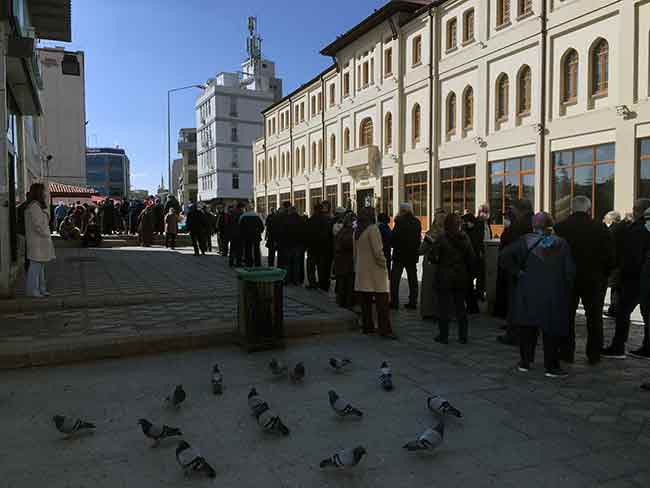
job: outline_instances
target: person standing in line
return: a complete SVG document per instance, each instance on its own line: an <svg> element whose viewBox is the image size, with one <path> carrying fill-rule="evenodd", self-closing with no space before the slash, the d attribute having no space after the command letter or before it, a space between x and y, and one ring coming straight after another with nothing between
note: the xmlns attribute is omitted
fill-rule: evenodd
<svg viewBox="0 0 650 488"><path fill-rule="evenodd" d="M242 250L239 219L243 212L244 204L240 202L240 203L232 207L229 216L229 220L226 231L227 238L229 242L230 251L229 252L229 266L242 267Z"/></svg>
<svg viewBox="0 0 650 488"><path fill-rule="evenodd" d="M444 231L432 245L432 258L437 267L435 281L439 310L439 334L434 341L444 344L448 344L449 338L449 324L451 319L452 307L458 324L458 341L462 344L468 344L469 327L465 302L470 276L470 265L476 258L469 237L461 229L460 219L455 213L445 216Z"/></svg>
<svg viewBox="0 0 650 488"><path fill-rule="evenodd" d="M264 229L264 223L262 219L254 210L252 205L249 205L248 210L241 215L239 221L241 240L244 251L244 262L246 267L261 267L261 252L260 247L262 236Z"/></svg>
<svg viewBox="0 0 650 488"><path fill-rule="evenodd" d="M387 268L390 278L392 263L391 256L391 252L392 238L393 232L389 225L390 223L390 217L385 213L380 213L378 216L378 226L382 239L383 249L387 264Z"/></svg>
<svg viewBox="0 0 650 488"><path fill-rule="evenodd" d="M279 218L278 212L272 209L267 216L265 224L266 231L265 234L266 248L268 249L267 264L268 267L274 267L276 263L276 255L278 255L278 246L277 225L279 222L278 216ZM278 266L280 260L278 258Z"/></svg>
<svg viewBox="0 0 650 488"><path fill-rule="evenodd" d="M307 224L308 252L307 264L308 284L308 289L320 289L327 292L330 288L331 268L331 259L333 247L332 223L330 217L330 207L329 202L324 201L314 207L314 213L309 219Z"/></svg>
<svg viewBox="0 0 650 488"><path fill-rule="evenodd" d="M391 308L399 309L399 291L402 274L406 270L409 288L409 301L404 307L408 309L416 309L419 294L418 289L417 266L419 259L419 252L422 231L420 221L413 215L413 206L409 203L402 203L400 207L400 213L395 219L395 225L393 231L391 244L393 249L392 261L393 261L391 277Z"/></svg>
<svg viewBox="0 0 650 488"><path fill-rule="evenodd" d="M155 198L154 203L153 210L155 222L154 227L154 233L162 236L164 228L164 220L165 214L164 207L160 199L161 198Z"/></svg>
<svg viewBox="0 0 650 488"><path fill-rule="evenodd" d="M28 297L41 298L48 296L45 273L45 263L55 260L55 253L49 225L50 217L46 203L45 186L41 183L33 183L29 189L30 200L25 209L25 231L27 251L27 257L29 264L26 277L25 292Z"/></svg>
<svg viewBox="0 0 650 488"><path fill-rule="evenodd" d="M63 201L60 201L55 209L54 213L55 219L55 228L58 229L66 216L67 215L68 209L65 205Z"/></svg>
<svg viewBox="0 0 650 488"><path fill-rule="evenodd" d="M155 223L154 204L152 200L148 200L144 209L139 216L138 228L141 245L144 247L151 247L153 242L153 238L155 227Z"/></svg>
<svg viewBox="0 0 650 488"><path fill-rule="evenodd" d="M553 234L553 220L546 212L539 212L533 219L533 232L525 235L509 246L501 252L499 264L515 279L510 312L514 323L519 327L520 353L519 372L528 372L534 362L539 329L543 330L544 350L544 361L547 377L554 378L566 377L567 373L560 367L560 347L569 333L569 304L575 277L575 267L568 243L563 239Z"/></svg>
<svg viewBox="0 0 650 488"><path fill-rule="evenodd" d="M286 283L290 285L299 286L304 286L304 274L305 261L304 257L306 222L304 218L296 212L296 208L285 202L285 203L274 225L279 225L278 230L279 241L278 242L279 249L278 260L279 266L287 270Z"/></svg>
<svg viewBox="0 0 650 488"><path fill-rule="evenodd" d="M575 318L579 302L582 301L586 316L588 336L586 354L590 364L594 365L600 362L603 345L603 321L602 316L608 278L615 267L615 246L611 235L601 222L594 221L591 216L592 206L590 199L584 196L578 196L573 199L573 213L566 219L555 226L556 234L567 241L576 266L576 278L571 298L569 314L569 333L567 342L561 346L561 359L569 363L575 362Z"/></svg>
<svg viewBox="0 0 650 488"><path fill-rule="evenodd" d="M466 299L466 305L468 314L478 314L480 311L478 304L479 291L475 287L475 282L478 282L480 263L484 263L485 246L484 245L484 228L477 226L477 218L468 210L462 217L462 226L463 230L470 240L474 253L475 257L474 261L468 263L469 268L468 283Z"/></svg>
<svg viewBox="0 0 650 488"><path fill-rule="evenodd" d="M484 204L479 207L478 215L476 219L477 233L483 233L483 246L482 253L479 257L478 266L478 271L476 287L478 294L478 299L484 302L486 291L486 272L485 249L485 242L493 239L493 236L489 208L487 204Z"/></svg>
<svg viewBox="0 0 650 488"><path fill-rule="evenodd" d="M618 286L620 272L617 266L611 273L608 279L608 286L610 290L610 301L608 309L604 313L605 316L611 318L616 318L617 307L619 292L619 284ZM622 220L620 212L615 211L610 211L604 217L603 222L611 235L615 245L616 241L616 237L617 233L624 229L626 225ZM620 261L617 256L616 263Z"/></svg>
<svg viewBox="0 0 650 488"><path fill-rule="evenodd" d="M179 219L176 210L176 208L172 206L169 209L168 213L165 218L165 247L171 248L173 251L175 248L176 239L178 232L178 221Z"/></svg>
<svg viewBox="0 0 650 488"><path fill-rule="evenodd" d="M378 330L381 337L389 339L398 339L391 327L389 303L390 298L388 274L381 235L375 221L375 212L373 207L366 207L360 210L354 237L355 283L354 289L361 301L363 334L371 334L375 332L372 309L374 300L377 312Z"/></svg>
<svg viewBox="0 0 650 488"><path fill-rule="evenodd" d="M187 215L186 224L186 228L190 235L193 247L195 256L205 255L206 251L206 242L205 237L207 224L205 214L198 208L196 204L192 204Z"/></svg>
<svg viewBox="0 0 650 488"><path fill-rule="evenodd" d="M602 357L612 359L626 359L626 344L629 337L630 317L635 308L640 304L641 282L641 273L647 255L650 251L650 234L647 230L645 213L650 207L650 199L644 198L636 200L633 209L633 222L616 234L616 252L620 268L620 293L616 321L616 330L615 335L610 346L603 350ZM642 347L629 353L633 356L644 359L650 359L650 337L646 331ZM648 311L644 304L642 312L643 317L648 317Z"/></svg>
<svg viewBox="0 0 650 488"><path fill-rule="evenodd" d="M422 279L420 293L420 314L423 319L427 319L432 318L437 321L439 316L439 303L435 279L437 266L434 261L434 257L432 253L434 243L436 243L444 231L444 224L447 214L444 209L440 208L435 210L434 217L429 230L425 235L420 248L419 254L423 256L423 260Z"/></svg>
<svg viewBox="0 0 650 488"><path fill-rule="evenodd" d="M336 278L336 301L339 306L343 308L350 308L354 306L354 234L353 224L356 217L351 213L346 213L343 219L342 226L336 234L335 241L335 247L334 270Z"/></svg>
<svg viewBox="0 0 650 488"><path fill-rule="evenodd" d="M228 213L224 209L223 205L218 205L217 210L217 221L216 225L219 254L223 257L228 256L228 242L226 236L226 230L228 222Z"/></svg>

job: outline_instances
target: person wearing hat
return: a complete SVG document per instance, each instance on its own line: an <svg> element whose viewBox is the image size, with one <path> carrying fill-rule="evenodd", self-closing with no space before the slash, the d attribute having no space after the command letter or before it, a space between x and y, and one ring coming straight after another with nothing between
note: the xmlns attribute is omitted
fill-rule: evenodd
<svg viewBox="0 0 650 488"><path fill-rule="evenodd" d="M406 269L409 287L409 300L405 307L406 309L417 309L418 292L417 264L419 260L419 252L422 231L420 221L414 216L412 204L408 203L401 203L399 214L396 218L392 236L392 249L393 247L391 282L391 308L399 309L399 291L402 274Z"/></svg>

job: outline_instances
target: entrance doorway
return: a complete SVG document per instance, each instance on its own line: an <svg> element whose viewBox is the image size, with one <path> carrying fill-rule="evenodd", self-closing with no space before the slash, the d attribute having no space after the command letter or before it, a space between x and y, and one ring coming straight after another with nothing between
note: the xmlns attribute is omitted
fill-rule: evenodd
<svg viewBox="0 0 650 488"><path fill-rule="evenodd" d="M362 208L370 206L373 207L374 205L374 189L366 189L364 190L358 190L357 193L356 203L357 205L357 212L359 212Z"/></svg>

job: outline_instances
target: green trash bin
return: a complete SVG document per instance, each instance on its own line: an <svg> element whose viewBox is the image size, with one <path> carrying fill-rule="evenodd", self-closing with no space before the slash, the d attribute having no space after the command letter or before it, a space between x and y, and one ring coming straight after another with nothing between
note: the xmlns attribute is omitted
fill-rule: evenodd
<svg viewBox="0 0 650 488"><path fill-rule="evenodd" d="M259 267L255 268L237 268L239 298L238 303L238 337L240 345L250 352L284 347L283 306L283 282L286 274L285 270L267 267Z"/></svg>

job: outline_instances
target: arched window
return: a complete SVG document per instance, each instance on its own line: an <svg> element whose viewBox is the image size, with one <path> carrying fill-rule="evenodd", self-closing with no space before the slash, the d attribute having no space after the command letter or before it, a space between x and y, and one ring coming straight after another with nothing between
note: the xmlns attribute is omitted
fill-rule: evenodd
<svg viewBox="0 0 650 488"><path fill-rule="evenodd" d="M332 166L333 166L336 160L336 137L333 133L330 138L330 161Z"/></svg>
<svg viewBox="0 0 650 488"><path fill-rule="evenodd" d="M344 131L344 151L348 152L349 150L350 152L350 133L349 128L345 128Z"/></svg>
<svg viewBox="0 0 650 488"><path fill-rule="evenodd" d="M509 80L507 74L501 74L497 80L496 87L496 119L500 122L508 121L509 103Z"/></svg>
<svg viewBox="0 0 650 488"><path fill-rule="evenodd" d="M310 167L313 171L316 167L317 161L317 146L316 142L312 142L312 147L311 156Z"/></svg>
<svg viewBox="0 0 650 488"><path fill-rule="evenodd" d="M421 138L421 109L419 104L415 104L412 110L412 145L415 149L416 144L420 142Z"/></svg>
<svg viewBox="0 0 650 488"><path fill-rule="evenodd" d="M281 156L281 171L280 175L283 179L285 176L285 156L283 153Z"/></svg>
<svg viewBox="0 0 650 488"><path fill-rule="evenodd" d="M592 54L591 58L593 83L592 86L592 95L603 96L607 95L608 91L609 59L609 50L608 41L601 39L596 43L592 49Z"/></svg>
<svg viewBox="0 0 650 488"><path fill-rule="evenodd" d="M294 174L296 174L300 173L300 149L296 148L294 160Z"/></svg>
<svg viewBox="0 0 650 488"><path fill-rule="evenodd" d="M579 60L578 54L574 49L570 49L563 57L562 66L562 84L563 88L562 93L562 101L566 103L571 103L577 101L578 85L579 80L578 76Z"/></svg>
<svg viewBox="0 0 650 488"><path fill-rule="evenodd" d="M306 170L306 148L303 144L301 151L301 165L302 173L304 174Z"/></svg>
<svg viewBox="0 0 650 488"><path fill-rule="evenodd" d="M392 147L392 134L393 130L392 125L392 115L389 111L385 116L385 139L384 137L385 145L385 151Z"/></svg>
<svg viewBox="0 0 650 488"><path fill-rule="evenodd" d="M474 102L473 97L473 88L469 85L465 90L463 96L463 130L467 131L473 129Z"/></svg>
<svg viewBox="0 0 650 488"><path fill-rule="evenodd" d="M321 140L319 140L318 145L318 150L317 159L319 167L322 165L323 161L323 141Z"/></svg>
<svg viewBox="0 0 650 488"><path fill-rule="evenodd" d="M531 109L532 91L532 78L530 66L525 65L519 70L517 87L518 91L518 115L528 115Z"/></svg>
<svg viewBox="0 0 650 488"><path fill-rule="evenodd" d="M450 135L455 133L456 129L457 103L456 97L455 93L452 92L448 95L447 100L446 118L447 126L447 133Z"/></svg>
<svg viewBox="0 0 650 488"><path fill-rule="evenodd" d="M371 118L366 118L361 121L360 127L360 133L359 137L360 143L360 147L364 147L369 146L373 144L373 123Z"/></svg>

